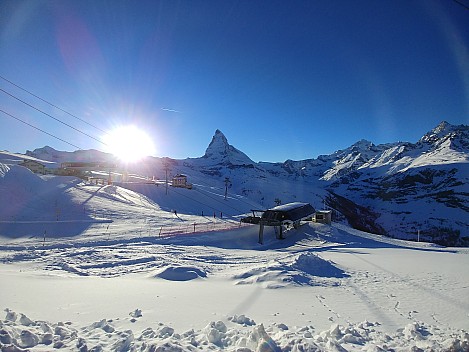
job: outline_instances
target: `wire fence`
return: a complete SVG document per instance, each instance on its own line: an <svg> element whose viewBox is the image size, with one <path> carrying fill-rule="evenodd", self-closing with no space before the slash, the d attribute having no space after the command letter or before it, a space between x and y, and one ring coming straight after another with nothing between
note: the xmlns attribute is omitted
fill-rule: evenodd
<svg viewBox="0 0 469 352"><path fill-rule="evenodd" d="M172 236L193 234L211 232L229 230L237 229L242 227L253 226L250 224L239 222L213 222L197 223L193 222L195 223L176 225L163 225L155 228L157 231L157 237L167 237Z"/></svg>

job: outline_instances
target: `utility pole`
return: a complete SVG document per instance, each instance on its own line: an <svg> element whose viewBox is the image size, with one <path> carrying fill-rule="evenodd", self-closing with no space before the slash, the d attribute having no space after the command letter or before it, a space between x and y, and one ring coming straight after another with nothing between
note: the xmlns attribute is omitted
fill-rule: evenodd
<svg viewBox="0 0 469 352"><path fill-rule="evenodd" d="M169 166L167 162L167 160L164 161L165 176L166 192L166 196L168 193L168 176Z"/></svg>
<svg viewBox="0 0 469 352"><path fill-rule="evenodd" d="M228 177L225 177L225 192L224 199L227 200L227 194L228 186L230 183L230 181Z"/></svg>

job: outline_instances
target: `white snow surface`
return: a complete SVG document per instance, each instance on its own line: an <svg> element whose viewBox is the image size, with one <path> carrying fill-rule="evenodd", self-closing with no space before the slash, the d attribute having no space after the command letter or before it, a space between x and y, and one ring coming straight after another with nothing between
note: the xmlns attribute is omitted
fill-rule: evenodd
<svg viewBox="0 0 469 352"><path fill-rule="evenodd" d="M242 197L231 196L223 200L223 189L198 187L198 191L169 188L132 184L132 190L115 185L99 186L86 184L72 177L37 176L22 167L0 165L0 308L5 310L0 322L0 350L5 351L210 351L216 350L239 351L469 351L469 250L465 248L446 248L427 243L403 241L365 233L337 223L331 226L306 222L300 228L285 231L286 240L277 240L272 228L265 232L263 245L257 244L258 226L239 224L234 212L245 213L255 206ZM231 215L220 218L220 212Z"/></svg>
<svg viewBox="0 0 469 352"><path fill-rule="evenodd" d="M4 151L0 150L0 163L7 164L18 164L27 160L35 161L41 163L49 168L53 168L58 167L57 163L55 162L50 161L36 158L28 155L9 152L10 151Z"/></svg>

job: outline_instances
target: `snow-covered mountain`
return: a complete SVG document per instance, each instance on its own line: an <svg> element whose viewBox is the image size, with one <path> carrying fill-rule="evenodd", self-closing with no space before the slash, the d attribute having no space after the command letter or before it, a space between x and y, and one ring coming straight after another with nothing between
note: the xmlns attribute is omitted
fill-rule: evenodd
<svg viewBox="0 0 469 352"><path fill-rule="evenodd" d="M333 205L340 203L334 195L339 195L371 210L375 215L373 222L382 227L382 232L389 235L406 238L415 238L419 235L436 242L445 243L457 243L462 237L468 237L469 189L469 126L453 126L443 121L434 129L426 134L416 143L399 143L377 154L355 170L349 169L346 174L326 186L331 195L330 200Z"/></svg>
<svg viewBox="0 0 469 352"><path fill-rule="evenodd" d="M228 143L227 139L221 131L217 129L203 157L201 158L206 159L207 165L251 165L255 163L245 154L234 147Z"/></svg>
<svg viewBox="0 0 469 352"><path fill-rule="evenodd" d="M117 161L116 157L111 154L92 149L88 150L78 150L73 152L59 151L49 146L44 146L46 147L39 148L32 151L27 150L26 153L27 156L42 160L54 162L60 167L60 163L65 162L115 162Z"/></svg>
<svg viewBox="0 0 469 352"><path fill-rule="evenodd" d="M409 144L396 155L401 146L377 146L373 152L369 142L360 142L352 148L323 157L314 170L315 159L303 170L300 162L290 162L288 177L271 172L277 165L222 163L201 158L181 160L149 158L129 171L145 175L186 172L194 185L192 189L165 187L163 182L145 182L94 184L72 176L39 175L19 165L20 155L0 151L0 276L3 317L0 321L0 351L43 351L52 349L90 351L214 351L218 350L255 351L468 351L467 314L469 252L467 248L443 248L432 243L404 241L359 231L337 221L329 225L309 222L285 232L285 239L279 242L273 228L266 228L264 244L258 244L258 226L241 223L239 215L263 207L240 195L243 190L251 199L262 198L267 207L275 198L307 200L318 203L325 199L357 228L369 228L378 233L388 231L395 222L382 222L384 216L398 218L401 209L420 221L435 202L432 198L420 200L424 187L459 191L462 161L438 163L435 156L426 173L412 174L422 166L409 167L421 156L418 146ZM387 178L398 183L395 192L404 188L407 205L379 198L366 207L367 196L382 190L389 193L395 190L382 183ZM452 156L443 132L440 137L420 146L427 154ZM85 151L70 153L47 150L58 161L73 157L90 158ZM329 181L320 177L329 170L324 165L325 159L344 174ZM448 209L447 219L463 218L465 210L442 203L440 210ZM218 148L229 151L227 140L218 132ZM232 183L228 197L224 199L224 180L228 175ZM452 144L461 145L457 138L449 138ZM25 159L37 161L41 159L30 156ZM411 195L415 185L419 193Z"/></svg>
<svg viewBox="0 0 469 352"><path fill-rule="evenodd" d="M184 173L189 176L190 182L203 186L224 187L226 178L229 178L229 193L241 195L259 203L266 208L273 206L276 199L284 203L295 201L305 201L320 209L324 205L334 209L338 219L345 219L356 228L402 238L413 239L421 238L447 244L468 244L469 226L469 126L457 126L444 122L423 136L417 143L401 142L378 145L362 140L343 150L316 158L296 161L288 160L282 163L254 162L248 156L231 145L221 131L217 130L203 157L180 160L148 157L129 171L163 179L165 175L165 165L170 168L171 174ZM108 160L113 156L96 151L79 151L72 153L61 152L48 147L26 153L31 156L46 160L59 161Z"/></svg>

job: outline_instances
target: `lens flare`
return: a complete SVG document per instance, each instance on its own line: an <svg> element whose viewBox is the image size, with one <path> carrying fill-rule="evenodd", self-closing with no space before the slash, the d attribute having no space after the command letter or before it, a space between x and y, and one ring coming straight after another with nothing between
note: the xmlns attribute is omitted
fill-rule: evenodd
<svg viewBox="0 0 469 352"><path fill-rule="evenodd" d="M132 125L128 126L121 126L113 130L104 136L103 141L107 147L107 152L111 153L124 162L134 162L139 160L146 156L153 155L155 154L155 148L152 139L143 131L135 126Z"/></svg>

